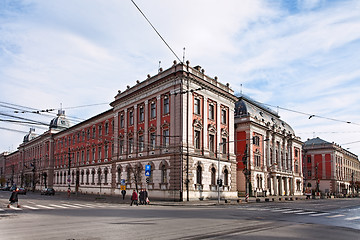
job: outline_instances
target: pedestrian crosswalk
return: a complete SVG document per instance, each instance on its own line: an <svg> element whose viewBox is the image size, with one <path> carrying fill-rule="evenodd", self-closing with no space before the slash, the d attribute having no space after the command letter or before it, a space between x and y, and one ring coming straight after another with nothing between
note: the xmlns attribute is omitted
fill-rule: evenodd
<svg viewBox="0 0 360 240"><path fill-rule="evenodd" d="M360 220L360 216L351 216L347 217L345 213L341 214L336 212L325 212L317 211L302 209L282 208L275 207L271 208L265 207L267 208L265 208L241 207L243 208L240 208L244 210L255 211L265 211L282 214L288 214L286 215L292 214L294 215L316 217L322 217L331 219L338 218L344 218L344 220L352 221L355 220Z"/></svg>
<svg viewBox="0 0 360 240"><path fill-rule="evenodd" d="M27 202L25 203L20 205L22 206L18 208L15 206L9 206L9 208L0 208L0 212L3 212L7 210L23 211L24 210L45 210L66 209L88 209L105 208L109 208L118 207L119 205L110 204L92 203L73 203L65 202L53 204L38 204L34 202Z"/></svg>

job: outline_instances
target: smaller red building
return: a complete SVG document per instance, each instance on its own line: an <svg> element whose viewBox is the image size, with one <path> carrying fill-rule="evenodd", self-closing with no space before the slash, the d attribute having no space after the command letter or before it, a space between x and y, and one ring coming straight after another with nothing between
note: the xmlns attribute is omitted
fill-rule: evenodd
<svg viewBox="0 0 360 240"><path fill-rule="evenodd" d="M312 139L308 139L304 144L304 180L306 188L316 192L321 192L327 194L350 194L358 191L357 183L359 183L360 177L360 164L358 156L344 149L338 144L328 142L319 138L314 138Z"/></svg>

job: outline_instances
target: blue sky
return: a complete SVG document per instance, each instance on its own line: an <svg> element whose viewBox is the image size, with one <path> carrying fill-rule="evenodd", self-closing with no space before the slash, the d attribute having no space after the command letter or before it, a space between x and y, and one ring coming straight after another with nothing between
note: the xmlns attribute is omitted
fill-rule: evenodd
<svg viewBox="0 0 360 240"><path fill-rule="evenodd" d="M180 2L161 0L135 0L137 4L152 22L182 60L184 46L185 58L190 61L192 66L201 65L209 76L218 76L220 82L229 83L235 92L242 92L261 102L279 107L279 115L290 124L303 141L316 136L330 142L336 142L356 154L360 154L360 134L360 1L337 1L315 0L291 1L259 0L225 1L185 0ZM175 58L129 0L70 0L37 1L33 0L0 0L0 101L38 109L54 109L62 106L69 116L85 119L109 109L108 104L74 108L80 106L111 102L118 91L145 79L147 74L155 75L160 61L163 68L169 68ZM22 126L0 121L0 151L15 150L25 134L1 129L9 128L27 132L30 126ZM52 116L18 112L17 116L50 122ZM295 113L282 108L355 123L351 124ZM12 109L5 108L0 103L0 113L14 114ZM46 129L36 128L36 133L41 133ZM7 119L2 115L0 119Z"/></svg>

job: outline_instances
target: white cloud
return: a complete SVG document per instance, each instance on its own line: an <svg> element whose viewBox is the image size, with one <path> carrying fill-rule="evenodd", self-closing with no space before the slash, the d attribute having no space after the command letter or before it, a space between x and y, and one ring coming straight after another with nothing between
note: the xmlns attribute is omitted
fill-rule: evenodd
<svg viewBox="0 0 360 240"><path fill-rule="evenodd" d="M282 2L259 0L238 1L234 0L220 1L190 0L178 2L160 0L152 1L139 0L135 1L182 60L182 48L186 46L186 58L194 65L200 64L210 76L218 76L221 82L230 84L237 93L242 85L243 92L259 101L338 119L344 119L359 122L358 94L360 73L357 64L360 60L360 22L358 1L297 1L291 7L286 0ZM68 1L58 0L50 1L26 0L0 9L0 84L3 101L39 108L57 108L62 102L64 107L112 101L118 89L123 90L128 85L134 85L136 80L144 80L148 73L155 74L160 60L163 68L169 67L175 58L130 1L90 1L78 0ZM309 119L299 114L279 112L296 132L331 131L339 127L343 131L358 128L353 125L342 126L323 119ZM105 106L68 110L69 115L88 118L109 108ZM341 133L324 135L325 140L339 142L350 142L357 136ZM13 134L22 139L22 135L9 132L7 140L0 139L0 150L21 142L13 139ZM355 144L352 149L359 155L360 147ZM301 134L304 139L313 134Z"/></svg>

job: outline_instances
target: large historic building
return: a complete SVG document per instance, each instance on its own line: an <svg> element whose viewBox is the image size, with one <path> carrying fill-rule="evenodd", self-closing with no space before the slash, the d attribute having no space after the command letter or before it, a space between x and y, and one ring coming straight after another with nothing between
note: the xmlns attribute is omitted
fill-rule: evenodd
<svg viewBox="0 0 360 240"><path fill-rule="evenodd" d="M166 70L159 69L158 74L143 81L137 81L133 87L128 86L124 92L119 91L111 104L111 109L71 127L63 111L59 111L58 116L51 121L48 131L37 136L32 128L16 152L4 155L4 177L8 184L15 184L38 189L49 186L61 191L69 190L84 193L107 194L120 194L120 186L122 182L130 189L147 188L151 198L179 200L205 199L221 197L230 198L237 198L236 167L237 169L234 147L234 107L237 100L228 84L224 85L217 80L206 75L200 66L190 67L188 61L186 64L174 62L173 66ZM145 165L150 165L150 176L145 178ZM216 183L219 178L223 181L221 187Z"/></svg>
<svg viewBox="0 0 360 240"><path fill-rule="evenodd" d="M302 143L299 137L296 137L294 130L285 122L281 120L277 113L252 99L242 94L238 99L235 108L235 129L237 168L237 190L241 193L245 193L255 196L264 195L268 194L273 195L301 195L303 190L302 157Z"/></svg>
<svg viewBox="0 0 360 240"><path fill-rule="evenodd" d="M306 187L316 192L320 192L332 194L349 194L357 192L360 187L360 164L358 156L343 148L339 144L331 143L319 138L314 138L312 139L308 139L304 144L304 179Z"/></svg>

